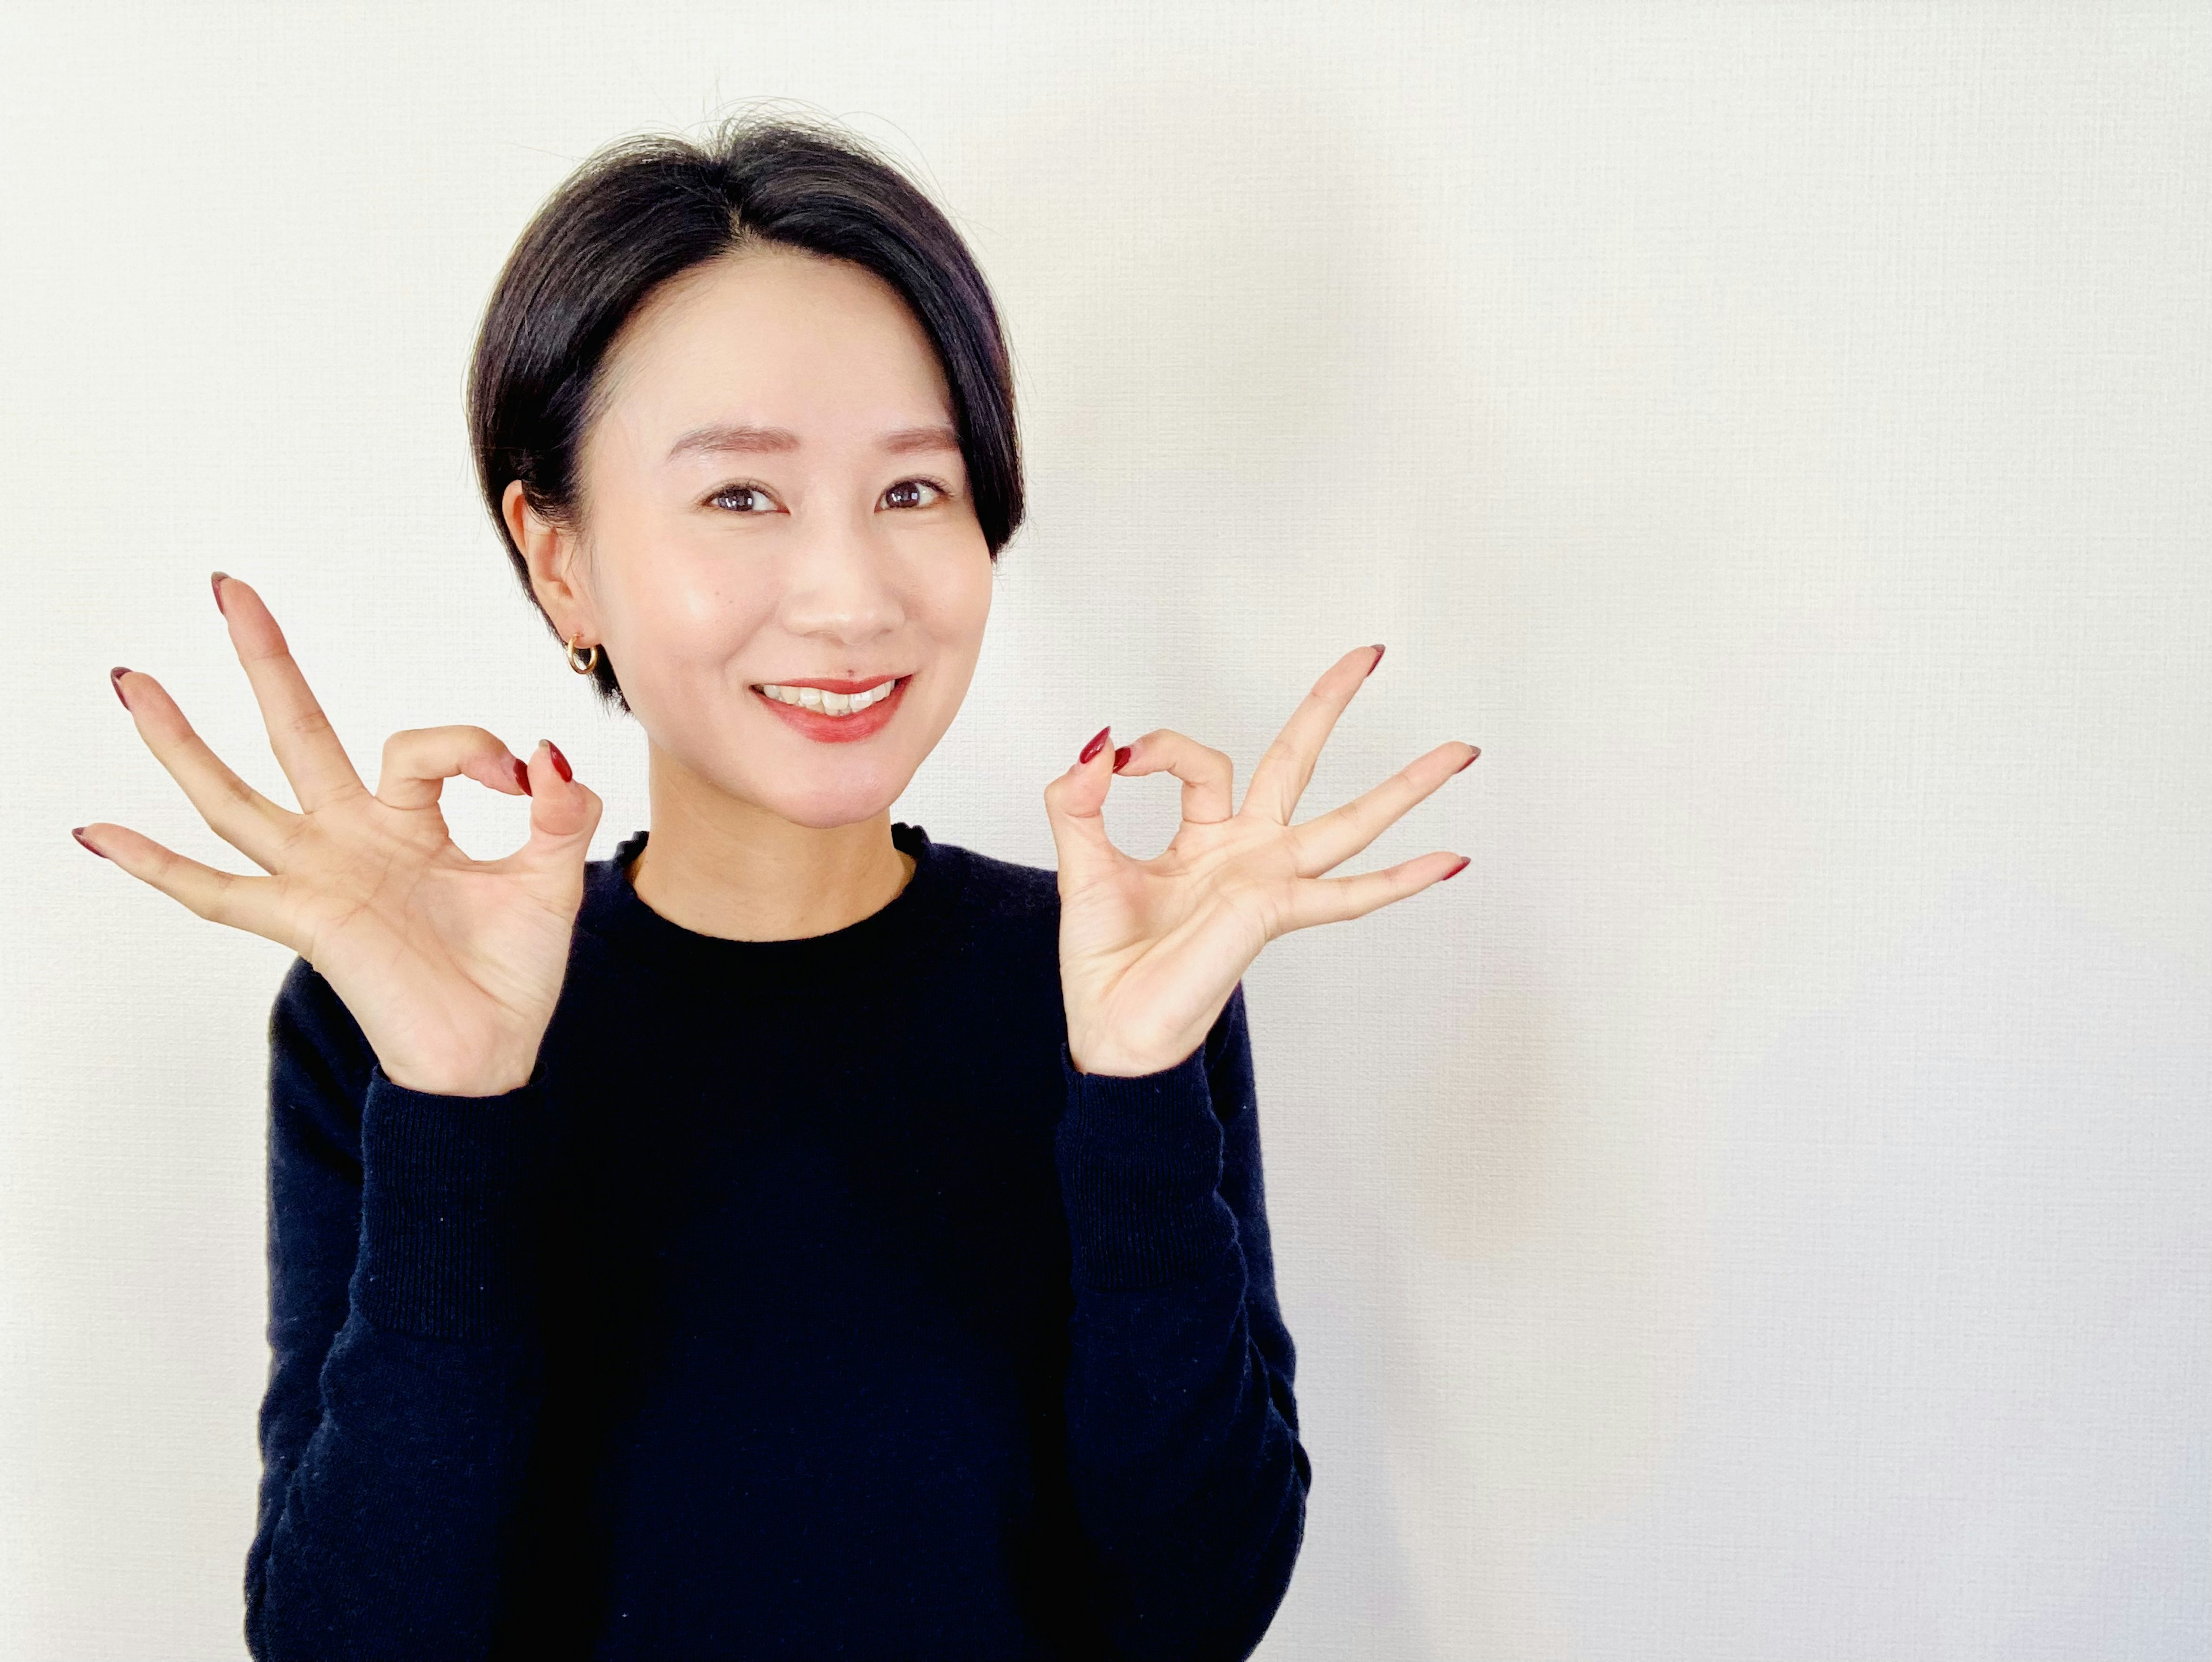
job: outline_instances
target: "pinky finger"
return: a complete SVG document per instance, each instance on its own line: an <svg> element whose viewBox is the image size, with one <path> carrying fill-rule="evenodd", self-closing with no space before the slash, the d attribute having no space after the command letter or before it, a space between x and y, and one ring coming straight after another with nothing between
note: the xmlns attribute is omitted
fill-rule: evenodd
<svg viewBox="0 0 2212 1662"><path fill-rule="evenodd" d="M120 825L95 822L72 831L80 843L204 919L245 930L290 946L276 902L276 885L271 878L240 876L221 871L182 855L139 833Z"/></svg>
<svg viewBox="0 0 2212 1662"><path fill-rule="evenodd" d="M1468 857L1439 853L1419 856L1379 871L1345 877L1298 879L1293 886L1288 930L1358 918L1458 874L1470 862Z"/></svg>

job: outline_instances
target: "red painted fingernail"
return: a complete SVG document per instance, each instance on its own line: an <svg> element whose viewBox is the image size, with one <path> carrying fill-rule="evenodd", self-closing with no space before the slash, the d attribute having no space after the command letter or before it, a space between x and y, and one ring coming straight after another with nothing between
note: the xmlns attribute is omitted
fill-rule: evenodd
<svg viewBox="0 0 2212 1662"><path fill-rule="evenodd" d="M127 667L117 667L111 669L111 683L118 699L127 710L130 707L120 685L120 678L131 672Z"/></svg>
<svg viewBox="0 0 2212 1662"><path fill-rule="evenodd" d="M519 786L526 794L534 794L529 780L526 764L518 758L514 764L514 776Z"/></svg>
<svg viewBox="0 0 2212 1662"><path fill-rule="evenodd" d="M217 606L227 617L227 609L223 605L221 585L228 574L218 570L211 574L211 587Z"/></svg>
<svg viewBox="0 0 2212 1662"><path fill-rule="evenodd" d="M1460 864L1443 874L1438 880L1446 880L1456 875L1471 862L1471 858L1463 856L1461 861Z"/></svg>
<svg viewBox="0 0 2212 1662"><path fill-rule="evenodd" d="M1129 759L1132 746L1123 746L1116 748L1115 753L1112 770L1118 773Z"/></svg>
<svg viewBox="0 0 2212 1662"><path fill-rule="evenodd" d="M1110 734L1110 724L1098 731L1084 747L1079 755L1079 764L1086 764L1097 754Z"/></svg>
<svg viewBox="0 0 2212 1662"><path fill-rule="evenodd" d="M1472 754L1454 771L1462 771L1480 755L1480 748L1471 746Z"/></svg>
<svg viewBox="0 0 2212 1662"><path fill-rule="evenodd" d="M82 827L72 828L72 836L84 847L104 858L108 858L84 837Z"/></svg>
<svg viewBox="0 0 2212 1662"><path fill-rule="evenodd" d="M1372 648L1375 654L1375 657L1366 674L1371 676L1376 667L1378 667L1386 647L1381 644L1376 644Z"/></svg>
<svg viewBox="0 0 2212 1662"><path fill-rule="evenodd" d="M551 760L564 782L573 780L573 774L571 769L559 748L550 740L544 741L547 745Z"/></svg>

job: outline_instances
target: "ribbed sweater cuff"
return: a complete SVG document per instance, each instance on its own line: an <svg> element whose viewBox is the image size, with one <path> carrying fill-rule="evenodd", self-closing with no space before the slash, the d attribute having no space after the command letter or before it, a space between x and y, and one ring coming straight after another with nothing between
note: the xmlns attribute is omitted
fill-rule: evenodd
<svg viewBox="0 0 2212 1662"><path fill-rule="evenodd" d="M1086 1074L1076 1068L1065 1040L1060 1051L1067 1087L1066 1107L1056 1131L1056 1154L1070 1230L1073 1275L1084 1286L1109 1291L1153 1287L1200 1275L1233 1239L1235 1216L1219 1196L1224 1135L1213 1111L1201 1044L1181 1063L1148 1075L1121 1076Z"/></svg>
<svg viewBox="0 0 2212 1662"><path fill-rule="evenodd" d="M366 1319L383 1330L459 1341L507 1336L526 1330L536 1317L533 1239L543 1166L545 1111L543 1065L523 1087L497 1096L466 1097L427 1093L396 1085L377 1063L372 1067L362 1119L363 1183L362 1249L356 1271L352 1298Z"/></svg>

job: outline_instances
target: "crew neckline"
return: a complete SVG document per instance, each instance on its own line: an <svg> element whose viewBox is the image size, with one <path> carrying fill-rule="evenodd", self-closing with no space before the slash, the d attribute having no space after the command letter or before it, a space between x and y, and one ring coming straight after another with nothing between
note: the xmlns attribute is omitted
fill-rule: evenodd
<svg viewBox="0 0 2212 1662"><path fill-rule="evenodd" d="M842 928L816 935L775 940L738 940L694 932L653 910L635 891L627 871L649 841L649 828L634 831L605 860L588 862L586 892L578 925L640 958L695 972L736 977L820 996L824 974L867 975L905 957L933 937L958 886L949 849L933 841L921 825L895 821L890 828L894 846L915 859L915 871L902 889L879 910Z"/></svg>

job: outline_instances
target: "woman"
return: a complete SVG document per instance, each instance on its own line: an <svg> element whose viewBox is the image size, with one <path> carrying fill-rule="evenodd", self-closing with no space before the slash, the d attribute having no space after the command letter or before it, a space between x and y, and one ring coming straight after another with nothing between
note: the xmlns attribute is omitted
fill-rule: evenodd
<svg viewBox="0 0 2212 1662"><path fill-rule="evenodd" d="M602 803L549 740L519 759L489 731L461 724L393 734L373 795L355 772L254 587L217 572L212 587L301 812L256 794L208 750L152 675L113 672L141 735L216 831L270 875L219 873L112 824L82 827L79 840L198 914L295 948L270 1023L270 1345L259 1522L246 1566L246 1635L255 1657L1244 1657L1272 1620L1300 1546L1310 1465L1297 1437L1292 1348L1274 1293L1241 973L1274 935L1375 910L1465 866L1436 853L1363 877L1324 878L1474 756L1449 743L1334 813L1289 824L1321 745L1382 650L1356 648L1321 676L1232 807L1230 758L1169 729L1112 748L1103 728L1044 791L1058 875L939 843L887 812L956 715L978 658L997 555L1021 521L1023 495L1009 362L988 290L955 231L896 168L836 128L740 119L704 149L661 137L612 146L561 187L516 246L487 308L469 392L480 480L518 574L576 669L646 729L653 826L589 861ZM504 860L472 861L451 843L438 806L444 780L461 775L529 800L530 840ZM1100 813L1115 772L1182 780L1183 825L1158 859L1132 861L1108 842Z"/></svg>

